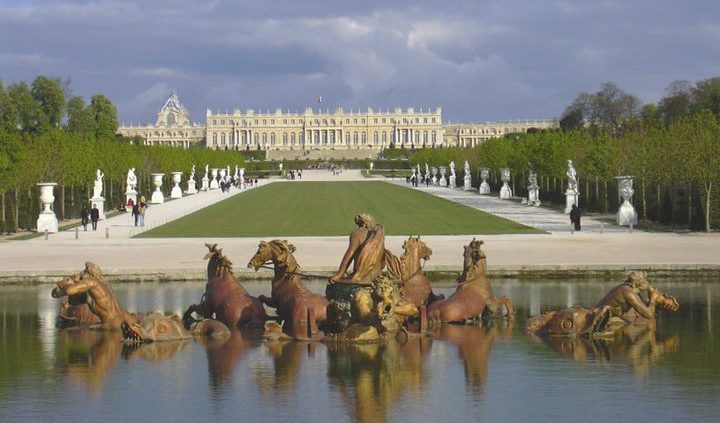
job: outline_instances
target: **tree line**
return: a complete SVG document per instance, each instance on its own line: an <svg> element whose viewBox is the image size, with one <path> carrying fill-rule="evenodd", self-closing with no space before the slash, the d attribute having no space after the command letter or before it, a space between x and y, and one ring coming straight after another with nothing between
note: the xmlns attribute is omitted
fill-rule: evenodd
<svg viewBox="0 0 720 423"><path fill-rule="evenodd" d="M415 151L410 158L412 165L427 163L431 166L447 165L453 160L460 170L466 159L473 170L473 186L479 186L479 167L491 169L491 184L498 191L500 186L499 170L508 167L513 174L512 187L516 196L526 196L527 174L532 167L537 173L543 201L564 205L565 177L568 159L573 160L578 173L581 207L587 211L613 213L619 205L616 176L631 175L635 177L634 204L641 220L647 224L658 223L698 230L709 231L720 226L720 196L716 193L720 180L720 78L713 78L693 84L685 81L671 83L665 96L656 104L643 105L633 96L611 83L605 83L597 93L581 93L565 111L560 120L558 130L540 131L524 134L509 134L502 138L491 139L474 148L427 149ZM460 175L457 183L463 183Z"/></svg>
<svg viewBox="0 0 720 423"><path fill-rule="evenodd" d="M150 174L156 172L165 172L164 187L169 191L171 171L182 171L186 182L193 164L197 166L196 179L202 178L206 163L213 167L243 165L244 161L240 152L213 150L201 147L186 149L142 145L142 139L129 139L115 135L118 127L117 109L105 95L93 95L87 105L80 96L70 96L68 83L55 78L38 76L31 85L21 81L5 86L0 80L0 231L10 232L34 228L40 207L36 182L57 182L54 208L59 220L77 218L81 207L88 204L97 168L105 174L103 195L106 199L106 209L111 209L124 202L125 183L128 169L135 167L141 193L147 194L153 191Z"/></svg>

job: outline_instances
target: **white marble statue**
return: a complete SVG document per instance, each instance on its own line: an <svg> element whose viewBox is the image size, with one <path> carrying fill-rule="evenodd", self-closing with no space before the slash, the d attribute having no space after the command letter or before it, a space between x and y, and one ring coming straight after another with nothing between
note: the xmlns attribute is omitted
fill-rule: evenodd
<svg viewBox="0 0 720 423"><path fill-rule="evenodd" d="M489 177L489 169L484 167L480 169L480 176L482 181L479 188L479 194L484 195L490 194L490 187L487 181Z"/></svg>
<svg viewBox="0 0 720 423"><path fill-rule="evenodd" d="M205 169L205 171L204 178L208 178L209 180L209 165L206 164Z"/></svg>
<svg viewBox="0 0 720 423"><path fill-rule="evenodd" d="M565 213L569 214L572 209L572 205L579 206L579 195L577 177L576 171L573 165L572 160L567 160L567 170L566 175L568 179L568 184L566 192L566 204Z"/></svg>
<svg viewBox="0 0 720 423"><path fill-rule="evenodd" d="M539 187L537 181L537 175L534 170L535 169L530 168L528 176L528 199L527 204L533 206L540 206L541 203L539 199Z"/></svg>
<svg viewBox="0 0 720 423"><path fill-rule="evenodd" d="M567 170L566 175L568 179L568 186L567 190L570 191L577 192L577 178L576 171L573 165L572 160L567 160Z"/></svg>
<svg viewBox="0 0 720 423"><path fill-rule="evenodd" d="M195 174L196 168L194 164L193 163L189 178L190 180L194 180L195 178Z"/></svg>
<svg viewBox="0 0 720 423"><path fill-rule="evenodd" d="M632 198L634 194L633 183L633 176L620 176L615 178L618 180L618 192L622 202L617 213L617 223L622 226L637 225L637 213L632 204Z"/></svg>
<svg viewBox="0 0 720 423"><path fill-rule="evenodd" d="M128 171L126 179L126 193L135 193L136 191L137 182L137 178L135 174L135 168L130 168Z"/></svg>
<svg viewBox="0 0 720 423"><path fill-rule="evenodd" d="M456 186L456 178L455 165L454 161L451 161L449 166L450 172L450 174L448 178L448 187L453 188L457 187Z"/></svg>
<svg viewBox="0 0 720 423"><path fill-rule="evenodd" d="M500 191L499 199L507 199L511 198L513 194L511 188L508 184L511 179L511 174L509 168L502 168L501 171L501 178L503 185Z"/></svg>
<svg viewBox="0 0 720 423"><path fill-rule="evenodd" d="M471 184L472 180L470 166L467 160L464 163L464 190L468 191L472 190L472 188Z"/></svg>
<svg viewBox="0 0 720 423"><path fill-rule="evenodd" d="M103 179L104 175L98 168L96 171L96 177L94 182L93 191L93 198L101 198L102 196L103 184Z"/></svg>

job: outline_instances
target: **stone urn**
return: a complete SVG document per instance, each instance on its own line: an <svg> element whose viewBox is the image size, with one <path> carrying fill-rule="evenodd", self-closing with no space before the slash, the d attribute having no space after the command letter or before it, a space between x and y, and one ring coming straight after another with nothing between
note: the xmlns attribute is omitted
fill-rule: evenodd
<svg viewBox="0 0 720 423"><path fill-rule="evenodd" d="M42 206L37 223L37 231L40 232L57 233L59 226L56 216L53 210L53 204L55 199L54 194L54 187L58 184L53 182L44 182L35 184L40 187L40 199Z"/></svg>
<svg viewBox="0 0 720 423"><path fill-rule="evenodd" d="M636 225L638 216L637 213L632 204L632 198L634 194L633 184L634 176L619 176L614 179L618 179L618 193L622 200L622 202L617 213L617 221L618 225L625 226Z"/></svg>
<svg viewBox="0 0 720 423"><path fill-rule="evenodd" d="M437 172L437 168L436 167L432 167L431 170L432 179L431 180L433 186L437 186L438 184Z"/></svg>
<svg viewBox="0 0 720 423"><path fill-rule="evenodd" d="M217 180L218 172L219 168L211 168L210 188L211 190L220 188Z"/></svg>
<svg viewBox="0 0 720 423"><path fill-rule="evenodd" d="M490 187L487 181L489 177L489 169L484 167L480 169L480 176L482 181L479 187L479 194L484 195L486 195L490 194Z"/></svg>
<svg viewBox="0 0 720 423"><path fill-rule="evenodd" d="M439 169L440 174L438 182L439 186L446 187L447 185L446 172L447 174L447 167L443 166L440 166Z"/></svg>
<svg viewBox="0 0 720 423"><path fill-rule="evenodd" d="M176 198L182 198L182 190L180 186L181 180L181 179L183 172L179 172L175 171L177 172L172 172L172 180L174 184L173 188L172 188L170 197L175 199Z"/></svg>
<svg viewBox="0 0 720 423"><path fill-rule="evenodd" d="M511 174L509 168L502 168L501 171L501 178L503 185L500 191L499 199L510 199L512 196L512 190L509 185L511 178Z"/></svg>
<svg viewBox="0 0 720 423"><path fill-rule="evenodd" d="M160 188L162 186L164 173L151 173L153 185L155 186L155 190L152 195L151 200L151 204L160 204L164 203L164 196Z"/></svg>

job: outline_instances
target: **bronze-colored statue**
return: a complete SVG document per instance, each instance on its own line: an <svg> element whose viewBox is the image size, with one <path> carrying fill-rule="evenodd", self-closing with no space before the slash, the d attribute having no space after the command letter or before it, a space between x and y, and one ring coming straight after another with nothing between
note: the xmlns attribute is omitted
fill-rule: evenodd
<svg viewBox="0 0 720 423"><path fill-rule="evenodd" d="M495 298L490 284L486 276L486 256L481 247L484 242L473 239L464 249L464 271L458 279L458 284L455 292L446 299L431 303L428 307L428 319L435 324L442 322L459 322L484 317L503 317L503 308L505 317L512 317L514 313L510 299L504 296Z"/></svg>
<svg viewBox="0 0 720 423"><path fill-rule="evenodd" d="M207 268L208 282L200 303L190 305L183 315L182 320L188 328L194 321L193 312L204 318L209 318L213 317L229 327L241 327L249 325L262 325L268 318L261 302L258 298L251 296L234 277L231 261L222 254L222 249L218 249L216 244L206 244L209 250L204 259L209 259Z"/></svg>
<svg viewBox="0 0 720 423"><path fill-rule="evenodd" d="M85 269L82 273L61 280L53 290L51 295L55 298L69 296L76 304L72 304L73 310L80 310L78 300L85 301L85 305L97 318L102 328L110 330L121 330L125 341L131 341L144 342L189 339L193 335L184 328L180 319L176 315L166 316L156 313L144 317L139 315L127 312L119 303L110 286L104 281L100 267L90 262L86 262ZM202 336L222 334L222 324L218 322L207 322L195 329L194 333ZM87 316L82 319L88 320Z"/></svg>
<svg viewBox="0 0 720 423"><path fill-rule="evenodd" d="M65 278L58 282L52 292L53 298L60 298L64 296L75 296L76 300L81 294L86 294L86 299L90 311L99 318L102 328L114 330L120 330L123 324L130 325L135 323L140 319L137 315L129 313L120 306L110 286L105 283L100 268L92 262L86 262L84 272Z"/></svg>
<svg viewBox="0 0 720 423"><path fill-rule="evenodd" d="M577 306L557 311L549 311L541 315L532 317L527 320L525 326L525 333L553 336L606 336L612 334L622 327L630 324L637 325L645 325L654 329L655 321L655 311L657 306L669 311L677 311L680 306L674 297L662 293L650 284L644 272L631 272L624 283L615 287L592 308L581 307ZM648 299L642 298L644 294Z"/></svg>
<svg viewBox="0 0 720 423"><path fill-rule="evenodd" d="M431 281L426 277L422 270L423 262L429 260L432 254L432 250L418 237L411 237L404 242L402 247L404 251L402 255L398 258L391 254L386 254L386 266L390 275L402 281L402 296L409 302L417 307L445 298L443 295L435 295L432 291Z"/></svg>
<svg viewBox="0 0 720 423"><path fill-rule="evenodd" d="M274 274L270 299L262 294L258 299L270 307L277 309L278 319L284 321L284 331L294 339L317 339L323 336L317 326L325 323L326 315L327 299L320 295L313 293L302 283L300 275L301 269L293 255L295 247L284 240L273 240L269 242L260 242L257 252L250 260L247 266L257 270L268 262L272 262L274 266Z"/></svg>
<svg viewBox="0 0 720 423"><path fill-rule="evenodd" d="M363 285L371 285L373 279L382 273L385 253L384 242L384 229L382 225L376 223L371 216L364 214L357 214L354 219L358 227L351 233L348 247L342 259L338 271L329 278L330 284L337 283ZM349 267L352 262L353 268L352 272L348 272Z"/></svg>

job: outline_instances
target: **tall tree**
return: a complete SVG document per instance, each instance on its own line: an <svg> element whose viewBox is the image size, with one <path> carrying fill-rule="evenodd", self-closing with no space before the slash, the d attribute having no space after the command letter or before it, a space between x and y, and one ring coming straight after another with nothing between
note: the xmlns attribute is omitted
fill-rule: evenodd
<svg viewBox="0 0 720 423"><path fill-rule="evenodd" d="M114 139L118 126L118 121L117 110L113 103L104 95L99 94L92 96L89 108L94 126L94 134L97 139L105 138L110 139Z"/></svg>
<svg viewBox="0 0 720 423"><path fill-rule="evenodd" d="M47 117L43 112L39 105L35 100L28 86L25 82L19 82L10 85L8 88L8 97L11 105L10 110L12 114L8 116L8 122L11 128L27 134L37 134L45 131L49 127Z"/></svg>
<svg viewBox="0 0 720 423"><path fill-rule="evenodd" d="M44 76L37 76L32 84L32 93L33 97L46 117L48 125L54 128L59 128L65 114L65 93L62 84L59 79L51 78Z"/></svg>
<svg viewBox="0 0 720 423"><path fill-rule="evenodd" d="M679 80L670 84L666 90L666 95L658 102L658 110L666 124L669 125L683 118L689 113L693 94L694 87L689 81Z"/></svg>
<svg viewBox="0 0 720 423"><path fill-rule="evenodd" d="M83 135L94 135L94 119L91 115L91 111L85 104L84 100L80 96L75 96L70 99L67 106L67 114L68 118L67 123L67 130Z"/></svg>
<svg viewBox="0 0 720 423"><path fill-rule="evenodd" d="M567 129L576 129L580 120L593 131L599 130L614 134L618 132L625 122L638 115L640 102L635 96L629 94L612 82L606 82L601 85L601 89L595 93L580 93L563 114Z"/></svg>
<svg viewBox="0 0 720 423"><path fill-rule="evenodd" d="M711 111L715 117L720 119L720 77L715 77L698 82L693 92L692 107L691 105L692 111L697 112L704 109Z"/></svg>

